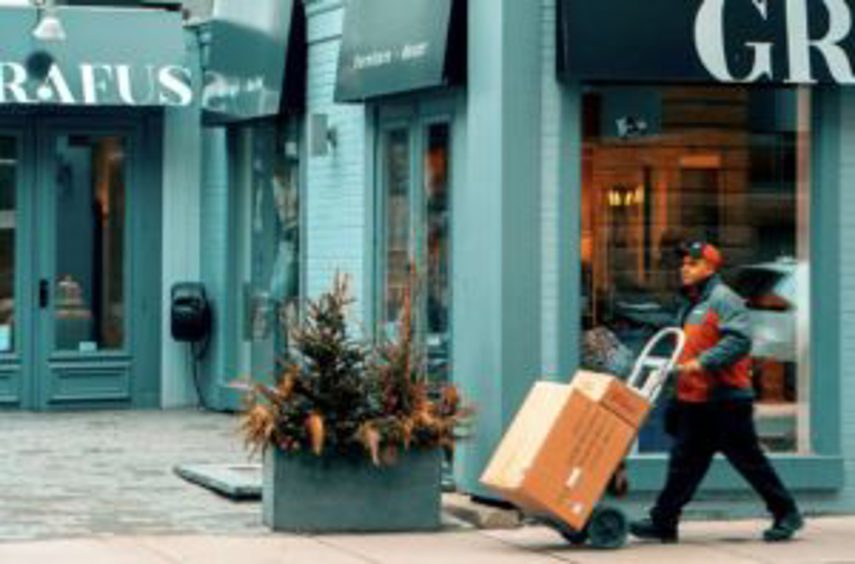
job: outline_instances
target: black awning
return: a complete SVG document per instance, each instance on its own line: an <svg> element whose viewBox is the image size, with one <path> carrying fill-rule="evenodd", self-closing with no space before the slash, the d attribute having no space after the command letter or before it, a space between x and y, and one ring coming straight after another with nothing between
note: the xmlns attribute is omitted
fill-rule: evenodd
<svg viewBox="0 0 855 564"><path fill-rule="evenodd" d="M561 78L569 80L620 82L711 79L695 55L693 37L693 16L700 4L700 0L595 0L558 0L558 71Z"/></svg>
<svg viewBox="0 0 855 564"><path fill-rule="evenodd" d="M302 0L218 0L214 17L211 23L209 45L203 59L205 74L202 103L206 124L226 123L266 117L302 110L305 98L306 70L306 21Z"/></svg>
<svg viewBox="0 0 855 564"><path fill-rule="evenodd" d="M830 11L823 2L806 2L801 10L790 10L799 3L753 1L725 2L705 0L558 0L558 75L564 81L724 83L756 82L769 84L822 83L855 83L847 75L855 60L855 32L840 38L840 29L847 30L853 3L849 0ZM818 41L824 44L823 49L807 44Z"/></svg>
<svg viewBox="0 0 855 564"><path fill-rule="evenodd" d="M458 83L465 81L466 63L466 0L347 0L343 37L339 61L335 98L336 102L356 102L380 96Z"/></svg>

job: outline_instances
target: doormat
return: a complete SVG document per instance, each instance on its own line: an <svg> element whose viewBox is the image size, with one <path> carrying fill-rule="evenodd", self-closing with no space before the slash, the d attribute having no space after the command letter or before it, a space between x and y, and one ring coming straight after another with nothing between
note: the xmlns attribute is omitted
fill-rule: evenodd
<svg viewBox="0 0 855 564"><path fill-rule="evenodd" d="M261 464L185 464L175 466L174 470L177 475L190 482L199 485L231 499L238 501L260 500L262 487L262 471Z"/></svg>

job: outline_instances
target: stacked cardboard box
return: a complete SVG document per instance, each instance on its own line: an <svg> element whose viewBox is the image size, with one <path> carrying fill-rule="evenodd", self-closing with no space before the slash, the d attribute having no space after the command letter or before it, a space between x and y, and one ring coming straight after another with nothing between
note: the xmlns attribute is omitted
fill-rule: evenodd
<svg viewBox="0 0 855 564"><path fill-rule="evenodd" d="M651 406L647 399L612 376L580 370L569 384L539 382L531 390L482 476L480 482L528 512L556 517L578 530L583 528L618 465L631 446Z"/></svg>

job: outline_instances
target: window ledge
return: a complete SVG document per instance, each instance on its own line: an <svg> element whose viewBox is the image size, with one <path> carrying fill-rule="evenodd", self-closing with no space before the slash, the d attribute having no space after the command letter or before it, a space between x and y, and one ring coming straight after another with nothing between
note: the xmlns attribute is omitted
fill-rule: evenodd
<svg viewBox="0 0 855 564"><path fill-rule="evenodd" d="M770 459L787 487L794 491L832 491L840 489L844 482L844 467L842 458L838 456L806 455L770 455ZM627 462L629 474L630 486L633 491L658 491L663 487L667 466L667 454L635 455L629 457ZM750 486L721 455L717 455L711 468L701 486L701 491L714 492L730 492L750 490Z"/></svg>

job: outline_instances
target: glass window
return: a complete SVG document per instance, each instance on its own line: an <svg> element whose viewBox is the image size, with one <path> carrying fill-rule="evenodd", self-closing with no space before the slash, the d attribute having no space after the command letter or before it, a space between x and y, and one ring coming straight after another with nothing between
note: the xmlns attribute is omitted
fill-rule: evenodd
<svg viewBox="0 0 855 564"><path fill-rule="evenodd" d="M234 157L233 186L235 202L234 227L234 255L237 308L244 346L239 348L239 370L249 372L260 378L272 377L276 355L288 349L288 329L298 321L300 288L300 228L299 151L296 124L261 122L232 130L231 152Z"/></svg>
<svg viewBox="0 0 855 564"><path fill-rule="evenodd" d="M409 132L407 128L385 131L385 141L383 150L385 163L383 184L385 193L383 199L385 220L383 226L383 245L385 256L383 264L385 290L381 323L385 324L387 332L391 332L400 315L406 288L410 261L409 247L410 227L410 153Z"/></svg>
<svg viewBox="0 0 855 564"><path fill-rule="evenodd" d="M448 381L450 377L450 332L451 300L450 272L451 210L451 129L449 121L413 120L406 125L385 129L381 137L382 179L380 203L378 207L381 220L379 231L382 241L379 259L381 311L379 321L382 330L391 336L400 317L411 265L415 269L415 293L413 305L417 343L425 375L435 381Z"/></svg>
<svg viewBox="0 0 855 564"><path fill-rule="evenodd" d="M450 279L450 198L449 187L450 129L448 123L436 123L425 127L426 146L424 154L424 196L426 216L425 252L426 320L427 371L430 377L436 381L447 381L449 377L450 322L451 302Z"/></svg>
<svg viewBox="0 0 855 564"><path fill-rule="evenodd" d="M126 163L124 138L112 136L69 135L59 137L57 143L56 207L57 211L55 312L55 345L57 349L90 352L103 349L114 350L123 348L125 340L125 262L126 188L125 183Z"/></svg>
<svg viewBox="0 0 855 564"><path fill-rule="evenodd" d="M14 350L15 269L16 255L15 251L17 222L16 203L16 195L18 176L18 140L14 137L2 136L0 140L0 352L9 352Z"/></svg>
<svg viewBox="0 0 855 564"><path fill-rule="evenodd" d="M723 277L746 301L753 322L753 367L758 427L763 445L771 451L805 452L809 377L808 347L809 181L809 90L724 87L638 86L588 88L583 99L583 172L582 209L583 351L591 352L591 345L635 352L657 328L671 322L680 305L677 245L686 240L706 240L719 246L726 260ZM668 446L658 409L639 436L640 451L658 451ZM626 362L611 364L604 367L616 372L625 370ZM627 354L604 355L609 360L632 358ZM606 334L610 339L591 339Z"/></svg>

